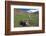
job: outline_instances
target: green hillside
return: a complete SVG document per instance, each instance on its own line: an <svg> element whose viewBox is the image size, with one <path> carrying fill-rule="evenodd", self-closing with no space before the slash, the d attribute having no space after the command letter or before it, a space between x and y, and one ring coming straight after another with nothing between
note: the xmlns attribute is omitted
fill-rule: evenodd
<svg viewBox="0 0 46 36"><path fill-rule="evenodd" d="M22 14L18 14L15 16L14 17L14 27L21 27L19 23L20 23L21 20L27 20L28 19L29 21L29 14L30 16L30 25L28 26L38 26L39 22L39 17L38 13L31 13L33 14L26 13L28 14L23 13Z"/></svg>

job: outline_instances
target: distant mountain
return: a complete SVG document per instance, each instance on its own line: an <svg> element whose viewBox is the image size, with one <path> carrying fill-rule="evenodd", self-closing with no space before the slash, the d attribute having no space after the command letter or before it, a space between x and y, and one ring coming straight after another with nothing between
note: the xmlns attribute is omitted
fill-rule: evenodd
<svg viewBox="0 0 46 36"><path fill-rule="evenodd" d="M15 12L14 11L15 16L17 14L30 14L35 13L35 14L39 12L39 11L28 13L30 12L19 10L14 10Z"/></svg>

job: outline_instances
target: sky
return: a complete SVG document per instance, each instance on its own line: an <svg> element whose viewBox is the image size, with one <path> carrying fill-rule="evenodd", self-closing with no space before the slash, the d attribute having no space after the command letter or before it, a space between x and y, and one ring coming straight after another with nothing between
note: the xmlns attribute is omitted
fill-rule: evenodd
<svg viewBox="0 0 46 36"><path fill-rule="evenodd" d="M16 9L19 10L30 13L37 12L39 10L37 9L22 9L18 8L20 9Z"/></svg>

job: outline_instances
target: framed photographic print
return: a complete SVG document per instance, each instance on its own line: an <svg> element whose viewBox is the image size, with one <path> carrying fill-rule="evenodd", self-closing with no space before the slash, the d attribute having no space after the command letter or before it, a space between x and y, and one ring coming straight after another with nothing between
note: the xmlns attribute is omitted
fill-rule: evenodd
<svg viewBox="0 0 46 36"><path fill-rule="evenodd" d="M5 34L8 35L12 35L25 34L31 34L40 33L44 33L45 31L45 14L44 3L40 3L32 2L25 2L13 1L5 1Z"/></svg>

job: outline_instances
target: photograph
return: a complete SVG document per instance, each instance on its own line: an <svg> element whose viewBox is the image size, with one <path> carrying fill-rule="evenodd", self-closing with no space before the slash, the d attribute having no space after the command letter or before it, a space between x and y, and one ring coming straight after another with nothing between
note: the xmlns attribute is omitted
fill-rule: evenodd
<svg viewBox="0 0 46 36"><path fill-rule="evenodd" d="M44 19L45 15L45 8L44 10L45 6L44 8L44 3L31 2L21 2L17 1L19 2L15 1L5 1L5 35L12 35L25 34L31 34L44 33L45 31L45 17Z"/></svg>
<svg viewBox="0 0 46 36"><path fill-rule="evenodd" d="M14 8L14 27L28 27L35 26L39 26L39 10L37 9L32 9L34 8L30 9L18 8Z"/></svg>

